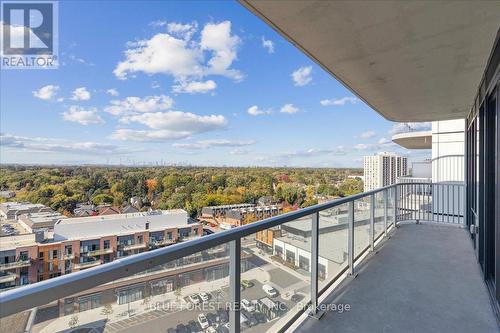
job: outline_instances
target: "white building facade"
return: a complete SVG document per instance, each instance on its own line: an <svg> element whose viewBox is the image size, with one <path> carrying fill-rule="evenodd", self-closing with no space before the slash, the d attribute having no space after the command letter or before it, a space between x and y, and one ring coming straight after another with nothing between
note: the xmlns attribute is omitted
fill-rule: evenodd
<svg viewBox="0 0 500 333"><path fill-rule="evenodd" d="M407 158L391 152L381 152L374 155L364 157L364 191L368 191L396 183L398 177L406 175L408 171L408 165Z"/></svg>

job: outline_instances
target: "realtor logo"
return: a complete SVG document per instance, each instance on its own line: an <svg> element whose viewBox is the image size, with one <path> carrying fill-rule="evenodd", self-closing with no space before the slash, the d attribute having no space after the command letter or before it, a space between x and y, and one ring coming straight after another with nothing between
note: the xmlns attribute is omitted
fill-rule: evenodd
<svg viewBox="0 0 500 333"><path fill-rule="evenodd" d="M1 65L2 69L49 69L58 67L57 46L57 2L49 1L32 2L18 1L6 1L2 3L2 26Z"/></svg>

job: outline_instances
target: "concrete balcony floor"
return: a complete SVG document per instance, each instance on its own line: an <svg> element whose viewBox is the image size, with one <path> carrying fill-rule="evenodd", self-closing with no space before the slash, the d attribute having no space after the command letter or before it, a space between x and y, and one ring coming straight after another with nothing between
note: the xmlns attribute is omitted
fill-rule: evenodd
<svg viewBox="0 0 500 333"><path fill-rule="evenodd" d="M486 286L483 280L467 230L457 227L426 224L403 223L392 236L379 248L377 253L363 263L357 270L358 275L345 281L321 303L350 304L352 310L342 313L327 311L320 320L309 318L299 326L296 332L362 332L462 332L467 333L500 332L500 327L494 314Z"/></svg>

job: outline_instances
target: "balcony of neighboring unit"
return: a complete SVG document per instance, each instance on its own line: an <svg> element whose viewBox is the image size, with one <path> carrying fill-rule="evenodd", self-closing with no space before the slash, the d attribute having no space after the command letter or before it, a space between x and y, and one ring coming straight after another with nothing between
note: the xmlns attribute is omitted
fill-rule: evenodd
<svg viewBox="0 0 500 333"><path fill-rule="evenodd" d="M21 268L25 267L29 267L31 265L32 261L31 259L21 259L23 260L18 260L13 262L0 264L0 271L8 270L13 269Z"/></svg>
<svg viewBox="0 0 500 333"><path fill-rule="evenodd" d="M150 241L150 247L162 247L174 244L177 242L173 239L163 239L161 240Z"/></svg>
<svg viewBox="0 0 500 333"><path fill-rule="evenodd" d="M107 248L105 249L99 249L91 251L90 251L86 254L89 256L98 256L108 254L110 254L114 252L113 248Z"/></svg>
<svg viewBox="0 0 500 333"><path fill-rule="evenodd" d="M407 149L432 149L432 131L416 131L410 130L405 132L400 133L392 135L392 141L397 144Z"/></svg>
<svg viewBox="0 0 500 333"><path fill-rule="evenodd" d="M65 253L62 255L62 259L65 260L73 260L75 258L75 254L73 253Z"/></svg>
<svg viewBox="0 0 500 333"><path fill-rule="evenodd" d="M101 265L103 261L99 260L93 260L89 261L81 262L73 264L73 268L76 269L82 269L89 268Z"/></svg>
<svg viewBox="0 0 500 333"><path fill-rule="evenodd" d="M8 272L1 272L0 275L0 284L9 283L15 282L18 277L18 276L19 275Z"/></svg>
<svg viewBox="0 0 500 333"><path fill-rule="evenodd" d="M147 244L143 242L143 243L126 244L120 245L120 249L123 251L128 251L140 249L143 249L147 247Z"/></svg>

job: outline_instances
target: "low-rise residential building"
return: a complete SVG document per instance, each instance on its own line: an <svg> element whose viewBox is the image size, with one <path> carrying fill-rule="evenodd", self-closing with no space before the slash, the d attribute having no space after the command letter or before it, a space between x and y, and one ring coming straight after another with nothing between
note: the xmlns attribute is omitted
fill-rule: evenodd
<svg viewBox="0 0 500 333"><path fill-rule="evenodd" d="M3 237L0 240L0 271L4 275L8 275L8 281L2 284L2 278L7 281L7 277L0 276L0 289L37 282L102 264L116 259L198 237L203 235L202 225L198 223L189 224L187 212L180 210L166 210L137 213L60 219L54 223L53 232L41 231L24 235Z"/></svg>
<svg viewBox="0 0 500 333"><path fill-rule="evenodd" d="M21 224L27 231L31 233L36 231L40 229L44 229L53 230L54 224L58 221L62 219L66 219L67 217L57 212L50 212L29 213L20 215L17 220L19 224Z"/></svg>
<svg viewBox="0 0 500 333"><path fill-rule="evenodd" d="M42 204L35 204L28 202L6 202L0 204L0 219L15 219L22 214L32 213L47 212L52 212L52 209Z"/></svg>

